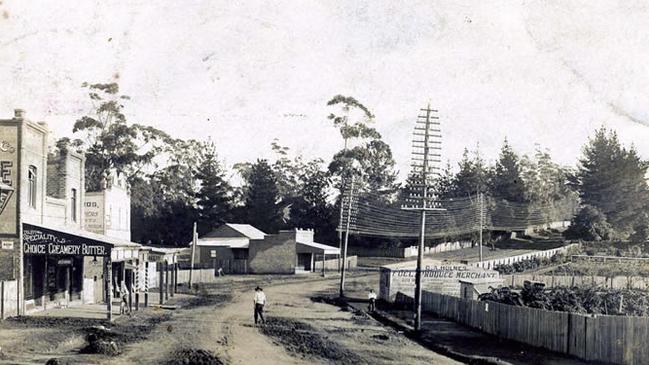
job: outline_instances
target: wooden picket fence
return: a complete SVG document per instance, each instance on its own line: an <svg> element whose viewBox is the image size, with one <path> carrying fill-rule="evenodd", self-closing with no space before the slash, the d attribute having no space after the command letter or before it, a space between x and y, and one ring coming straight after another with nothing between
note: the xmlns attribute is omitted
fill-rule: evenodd
<svg viewBox="0 0 649 365"><path fill-rule="evenodd" d="M649 322L649 318L628 316L589 315L552 311L487 302L470 300L424 291L422 297L422 306L423 310L499 337L566 354L588 361L597 361L618 364L649 364ZM399 293L397 300L408 301L413 299Z"/></svg>

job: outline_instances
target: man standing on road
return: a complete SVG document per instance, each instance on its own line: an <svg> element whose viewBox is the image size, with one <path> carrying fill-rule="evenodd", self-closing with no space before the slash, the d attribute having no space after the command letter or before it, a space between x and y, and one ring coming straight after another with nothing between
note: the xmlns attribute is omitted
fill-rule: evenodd
<svg viewBox="0 0 649 365"><path fill-rule="evenodd" d="M257 286L255 289L254 302L254 316L255 326L258 322L258 316L262 323L265 323L265 320L263 316L263 309L266 302L266 297L263 289Z"/></svg>
<svg viewBox="0 0 649 365"><path fill-rule="evenodd" d="M370 289L368 296L369 303L368 310L370 312L374 312L375 310L375 304L377 296L373 289Z"/></svg>

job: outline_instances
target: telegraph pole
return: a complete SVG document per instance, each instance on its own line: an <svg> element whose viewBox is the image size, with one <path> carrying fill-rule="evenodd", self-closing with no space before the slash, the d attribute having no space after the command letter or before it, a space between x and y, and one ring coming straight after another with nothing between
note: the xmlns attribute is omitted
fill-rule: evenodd
<svg viewBox="0 0 649 365"><path fill-rule="evenodd" d="M189 290L191 291L192 287L192 278L194 267L195 258L195 254L197 242L197 223L195 222L194 221L193 226L193 227L192 250L190 262L189 280L188 281Z"/></svg>
<svg viewBox="0 0 649 365"><path fill-rule="evenodd" d="M339 227L343 228L342 227L344 209L342 199L341 199L339 219ZM339 251L342 252L343 240L343 233L341 229L339 232ZM344 145L343 151L347 151L348 145L348 140L347 136L343 133ZM341 272L341 257L342 256L338 255L338 271ZM345 129L347 128L347 116L343 116L343 121ZM341 197L343 193L343 188L341 188Z"/></svg>
<svg viewBox="0 0 649 365"><path fill-rule="evenodd" d="M341 273L339 291L339 296L344 298L344 288L345 282L347 250L348 244L350 225L351 222L352 206L354 187L354 176L352 172L350 188L348 198L347 217L346 221L346 225L342 255ZM343 202L341 199L341 207L343 206Z"/></svg>
<svg viewBox="0 0 649 365"><path fill-rule="evenodd" d="M429 104L426 108L420 110L426 115L419 115L414 129L412 168L410 180L410 195L401 209L420 211L420 230L417 263L415 280L416 282L414 303L415 319L415 331L419 332L421 328L422 277L423 255L425 243L426 212L444 210L434 200L434 196L429 194L431 175L437 174L441 160L441 133L439 119L435 114L439 111L432 109ZM431 154L431 150L438 151Z"/></svg>
<svg viewBox="0 0 649 365"><path fill-rule="evenodd" d="M484 219L483 215L484 209L483 194L481 191L478 196L479 198L479 215L480 213L479 220L480 229L479 232L479 260L482 264L483 258L483 233Z"/></svg>

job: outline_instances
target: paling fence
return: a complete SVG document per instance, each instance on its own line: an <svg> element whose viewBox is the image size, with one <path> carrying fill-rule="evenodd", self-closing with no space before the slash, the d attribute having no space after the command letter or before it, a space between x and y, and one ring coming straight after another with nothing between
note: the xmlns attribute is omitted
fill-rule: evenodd
<svg viewBox="0 0 649 365"><path fill-rule="evenodd" d="M398 247L358 247L350 246L348 249L348 255L355 255L363 257L395 257L399 258L416 257L418 254L418 246ZM431 254L458 250L472 247L474 243L467 241L453 241L440 243L432 247L424 247L424 254Z"/></svg>
<svg viewBox="0 0 649 365"><path fill-rule="evenodd" d="M510 275L501 275L504 285L515 287L522 287L525 281L539 281L545 283L547 288L558 287L583 287L596 286L617 289L634 289L649 290L649 277L637 276L617 276L613 277L597 276L563 275L544 275L522 274L512 274Z"/></svg>
<svg viewBox="0 0 649 365"><path fill-rule="evenodd" d="M422 297L422 306L423 310L499 337L574 356L587 361L598 361L617 364L649 364L649 318L628 316L587 315L514 306L490 302L470 300L424 291ZM399 292L397 301L413 300Z"/></svg>
<svg viewBox="0 0 649 365"><path fill-rule="evenodd" d="M215 270L216 269L194 269L192 275L192 283L215 283L220 279ZM189 277L190 269L182 269L178 271L178 283L180 284L187 285L189 282Z"/></svg>
<svg viewBox="0 0 649 365"><path fill-rule="evenodd" d="M431 239L458 236L482 230L501 231L523 231L531 227L549 226L551 223L570 220L577 209L577 202L572 199L564 199L545 204L511 202L497 197L485 196L481 199L472 197L438 200L434 203L445 210L431 211L427 212L425 231L426 237ZM419 236L420 228L420 212L401 209L399 202L386 203L382 197L370 194L346 191L342 200L342 212L338 230L344 231L349 218L350 233L363 236L376 236L402 238L415 238Z"/></svg>
<svg viewBox="0 0 649 365"><path fill-rule="evenodd" d="M545 258L549 259L556 254L566 254L575 249L579 248L581 244L575 243L552 249L538 251L534 251L519 255L516 255L491 259L470 263L468 265L479 267L486 269L492 269L498 265L511 264L535 258Z"/></svg>

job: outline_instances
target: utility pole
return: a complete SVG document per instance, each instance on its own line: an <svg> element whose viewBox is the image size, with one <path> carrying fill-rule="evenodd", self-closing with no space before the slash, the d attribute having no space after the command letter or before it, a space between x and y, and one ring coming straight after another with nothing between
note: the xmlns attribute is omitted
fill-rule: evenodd
<svg viewBox="0 0 649 365"><path fill-rule="evenodd" d="M339 221L339 227L342 228L343 216L344 211L343 205L344 205L341 198ZM343 240L343 235L342 230L339 230L339 251L342 252ZM348 140L347 136L343 133L344 145L343 151L347 151L348 145ZM343 116L343 122L345 130L347 129L347 116ZM338 271L341 272L341 258L338 254ZM340 192L342 197L344 187ZM344 182L343 185L344 186Z"/></svg>
<svg viewBox="0 0 649 365"><path fill-rule="evenodd" d="M410 194L401 209L420 211L420 228L418 252L415 281L415 296L414 300L415 322L414 328L418 333L421 329L422 275L423 256L425 241L426 212L444 210L434 199L434 195L429 195L429 190L431 177L438 173L439 165L441 161L441 131L439 127L439 118L435 114L438 110L431 109L429 104L426 108L420 110L426 115L419 115L414 129L412 168L410 179ZM435 149L437 153L430 152Z"/></svg>
<svg viewBox="0 0 649 365"><path fill-rule="evenodd" d="M344 292L346 263L349 234L351 220L354 185L355 180L353 172L352 172L350 188L348 198L347 216L345 233L344 238L344 243L342 253L341 275L340 279L339 296L344 298ZM341 199L341 206L343 205L343 201Z"/></svg>
<svg viewBox="0 0 649 365"><path fill-rule="evenodd" d="M192 254L191 252L190 267L189 278L188 283L189 289L191 292L192 286L192 279L194 267L195 258L195 254L197 243L197 223L195 222L193 223Z"/></svg>
<svg viewBox="0 0 649 365"><path fill-rule="evenodd" d="M478 195L479 203L478 201L479 207L479 215L480 213L479 220L479 260L481 264L483 260L483 233L484 219L483 214L484 210L483 193L479 191Z"/></svg>

